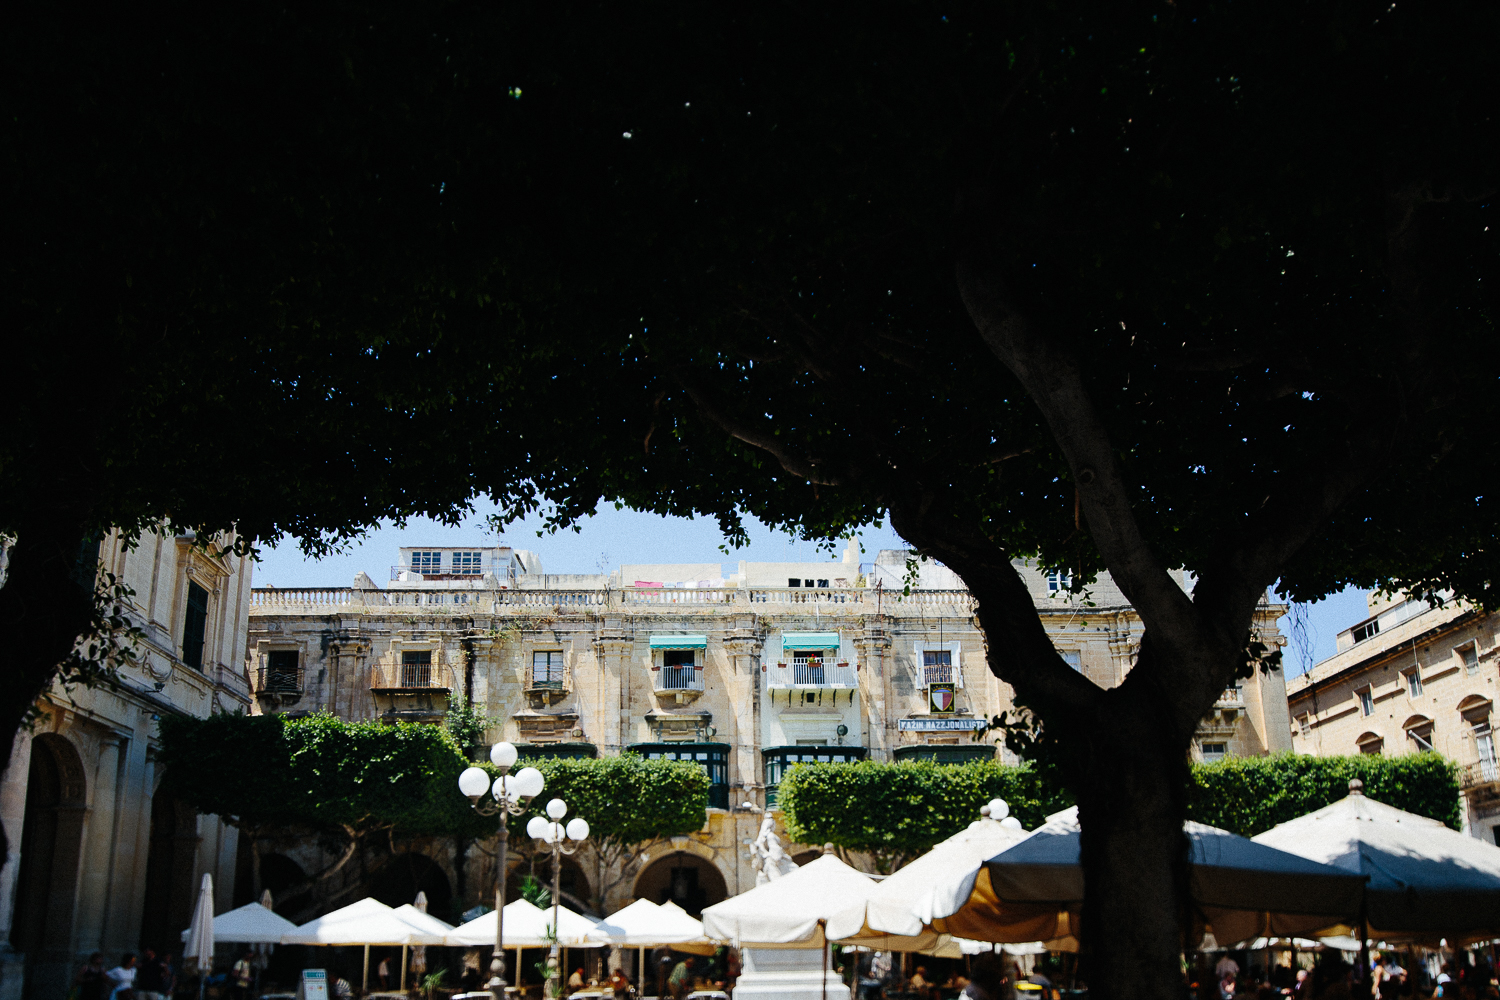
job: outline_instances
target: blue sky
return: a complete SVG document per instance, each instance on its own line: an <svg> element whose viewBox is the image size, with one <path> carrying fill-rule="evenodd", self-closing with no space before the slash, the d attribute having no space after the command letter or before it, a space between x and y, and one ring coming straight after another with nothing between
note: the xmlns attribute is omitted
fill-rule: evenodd
<svg viewBox="0 0 1500 1000"><path fill-rule="evenodd" d="M495 509L482 505L460 527L447 527L425 519L412 520L405 528L381 527L341 554L317 561L307 560L293 543L265 549L254 571L255 586L296 587L349 586L357 572L364 571L383 586L402 546L506 544L538 552L548 573L590 573L611 571L620 564L721 561L731 573L738 561L816 561L840 556L820 554L814 543L796 541L755 521L750 525L750 546L724 554L718 547L727 543L714 520L673 518L609 507L583 522L578 530L537 537L542 521L540 515L513 525L499 537L489 531L484 518ZM1366 617L1364 592L1351 589L1310 606L1308 620L1313 663L1332 655L1337 632ZM879 549L904 547L902 540L888 527L866 530L861 537L867 563ZM1305 657L1301 649L1289 646L1284 657L1289 677L1302 672ZM1281 629L1286 633L1291 623L1283 618Z"/></svg>

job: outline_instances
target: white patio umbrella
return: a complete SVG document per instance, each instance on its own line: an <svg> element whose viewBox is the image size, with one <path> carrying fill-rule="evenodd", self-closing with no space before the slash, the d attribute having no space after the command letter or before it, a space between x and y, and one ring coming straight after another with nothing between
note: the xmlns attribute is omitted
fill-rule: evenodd
<svg viewBox="0 0 1500 1000"><path fill-rule="evenodd" d="M1360 876L1190 820L1183 825L1189 840L1189 894L1213 927L1216 939L1233 942L1265 934L1297 934L1315 930L1357 910L1363 881ZM1039 903L1075 907L1083 902L1083 872L1080 860L1081 832L1076 807L1054 815L1028 837L987 861L993 898L1004 903ZM983 934L967 933L963 936L983 938Z"/></svg>
<svg viewBox="0 0 1500 1000"><path fill-rule="evenodd" d="M522 948L550 947L551 941L548 931L552 923L552 908L542 910L524 899L517 899L505 905L504 946ZM439 943L464 947L494 945L497 917L493 910L450 930ZM596 924L566 907L558 906L558 940L560 945L568 947L601 947L603 942L589 939Z"/></svg>
<svg viewBox="0 0 1500 1000"><path fill-rule="evenodd" d="M402 914L375 899L369 897L310 921L282 938L282 943L329 946L364 945L362 989L368 993L369 946L403 946L417 944L443 944L444 933L434 933L430 926L419 926L407 919L410 914Z"/></svg>
<svg viewBox="0 0 1500 1000"><path fill-rule="evenodd" d="M1500 935L1500 848L1450 829L1440 823L1365 797L1361 787L1352 787L1348 797L1258 835L1255 842L1326 864L1368 880L1365 898L1369 937L1401 940L1446 938L1450 942L1487 940Z"/></svg>
<svg viewBox="0 0 1500 1000"><path fill-rule="evenodd" d="M925 933L952 933L962 938L971 927L960 920L961 928L938 923L958 913L970 900L978 879L986 879L985 861L1028 836L1015 820L1007 820L1008 808L1000 799L990 802L987 814L875 886L866 900L850 899L845 907L830 916L827 925L828 935L835 940L855 940L862 945L874 935L883 934L919 938ZM1007 923L1000 921L995 913L983 923L984 941L1028 942L1057 936L1058 908L1017 908Z"/></svg>
<svg viewBox="0 0 1500 1000"><path fill-rule="evenodd" d="M279 944L285 935L297 931L297 925L273 912L261 903L250 903L212 918L213 943L222 942L253 944ZM192 927L182 932L182 939L190 942Z"/></svg>
<svg viewBox="0 0 1500 1000"><path fill-rule="evenodd" d="M845 864L832 854L827 854L780 877L702 910L703 931L709 937L729 941L738 947L742 944L817 948L828 938L823 929L827 920L847 909L851 903L864 903L875 889L876 881Z"/></svg>
<svg viewBox="0 0 1500 1000"><path fill-rule="evenodd" d="M702 955L713 955L718 944L704 935L701 922L672 902L659 905L643 897L599 921L589 935L592 940L618 947L638 949L642 978L646 969L645 951L649 948L668 946L679 951Z"/></svg>
<svg viewBox="0 0 1500 1000"><path fill-rule="evenodd" d="M203 997L207 976L211 973L215 941L212 876L204 872L200 885L200 892L188 932L187 942L184 952L184 960L195 959L199 972L199 996Z"/></svg>

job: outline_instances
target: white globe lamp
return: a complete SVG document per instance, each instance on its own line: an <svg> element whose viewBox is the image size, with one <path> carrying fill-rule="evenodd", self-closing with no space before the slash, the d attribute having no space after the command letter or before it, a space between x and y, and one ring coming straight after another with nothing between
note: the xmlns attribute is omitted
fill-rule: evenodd
<svg viewBox="0 0 1500 1000"><path fill-rule="evenodd" d="M520 797L533 798L539 795L544 790L545 779L541 772L532 766L521 769L515 776L515 791Z"/></svg>
<svg viewBox="0 0 1500 1000"><path fill-rule="evenodd" d="M518 756L518 752L515 746L508 742L500 742L493 746L490 754L492 763L498 767L509 768L515 764Z"/></svg>
<svg viewBox="0 0 1500 1000"><path fill-rule="evenodd" d="M490 788L490 778L484 770L478 767L468 767L460 774L458 782L461 793L471 799L475 799L485 794Z"/></svg>

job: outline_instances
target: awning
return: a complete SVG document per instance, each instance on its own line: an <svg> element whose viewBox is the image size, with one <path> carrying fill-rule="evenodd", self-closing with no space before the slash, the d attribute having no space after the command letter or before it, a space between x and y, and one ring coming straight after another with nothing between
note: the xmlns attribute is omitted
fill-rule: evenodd
<svg viewBox="0 0 1500 1000"><path fill-rule="evenodd" d="M840 645L839 632L783 632L783 648L787 650L816 650L837 649Z"/></svg>
<svg viewBox="0 0 1500 1000"><path fill-rule="evenodd" d="M706 635L651 635L650 640L650 648L654 650L661 649L706 649L707 641Z"/></svg>

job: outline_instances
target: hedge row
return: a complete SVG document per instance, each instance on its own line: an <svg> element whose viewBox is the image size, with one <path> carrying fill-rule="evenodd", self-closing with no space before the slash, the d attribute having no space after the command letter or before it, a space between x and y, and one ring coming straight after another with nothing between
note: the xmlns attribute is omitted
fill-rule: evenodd
<svg viewBox="0 0 1500 1000"><path fill-rule="evenodd" d="M828 843L892 861L920 853L976 820L980 806L993 796L1005 799L1027 830L1040 825L1046 815L1072 803L1072 795L1028 765L1008 766L989 761L950 766L931 762L861 763L850 765L831 764L799 765L788 772L779 786L778 798L790 836L803 843ZM1371 798L1459 828L1459 790L1455 765L1435 753L1398 756L1310 757L1290 754L1253 758L1234 758L1193 766L1188 798L1188 818L1249 837L1346 796L1350 778L1360 778Z"/></svg>

